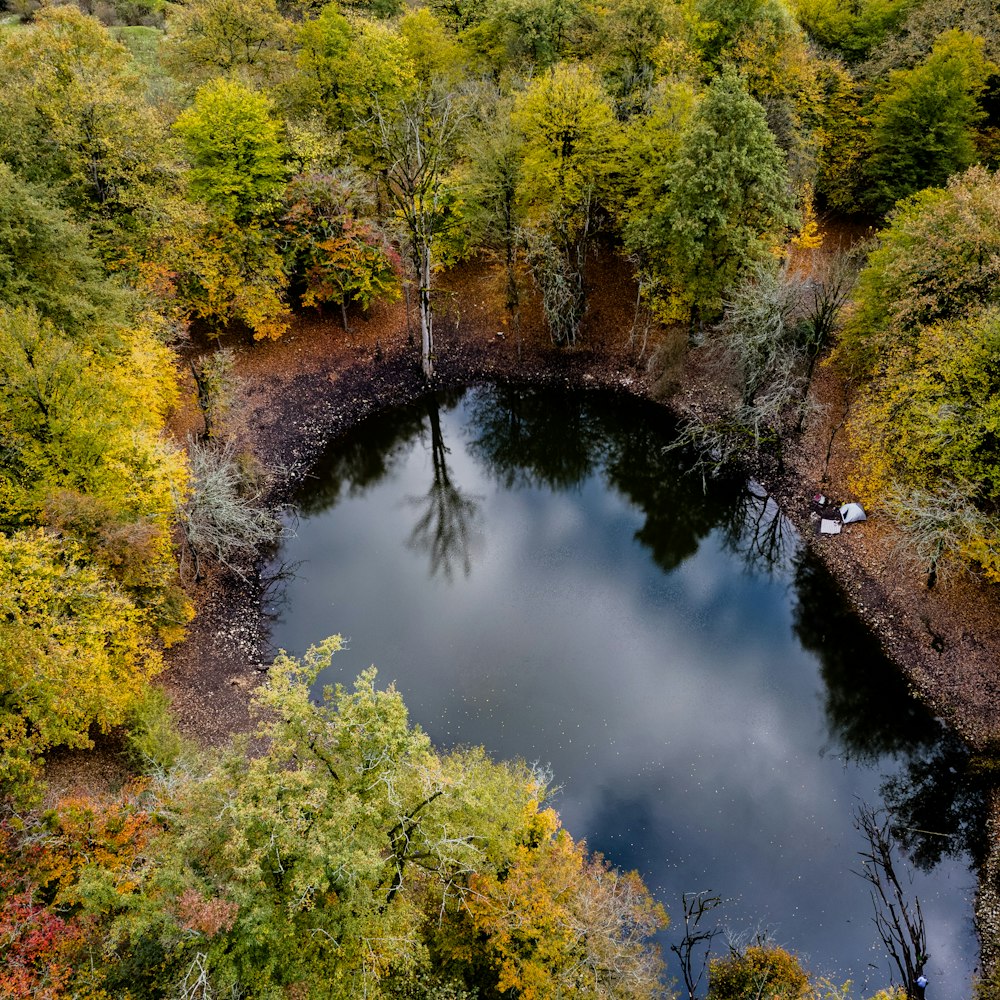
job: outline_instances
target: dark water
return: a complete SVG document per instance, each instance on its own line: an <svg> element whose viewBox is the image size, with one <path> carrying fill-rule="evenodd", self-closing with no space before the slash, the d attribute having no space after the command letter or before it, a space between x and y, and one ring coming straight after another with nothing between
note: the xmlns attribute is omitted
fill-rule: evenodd
<svg viewBox="0 0 1000 1000"><path fill-rule="evenodd" d="M568 829L619 866L638 869L676 921L682 892L709 890L726 900L715 912L732 935L745 941L761 930L801 955L812 972L854 981L853 995L866 997L889 981L865 883L853 873L862 844L851 820L857 803L890 801L910 850L929 935L928 997L968 997L975 961L970 860L978 851L983 807L962 746L908 697L905 686L824 573L800 548L797 536L753 485L735 481L708 484L685 472L685 458L664 450L672 429L653 409L623 399L510 389L469 391L386 414L335 446L300 499L299 519L279 558L297 568L275 610L274 643L295 653L333 632L344 634L350 648L337 657L337 678L346 681L374 661L383 683L395 679L415 719L440 746L482 743L495 755L549 764L561 789L555 803Z"/></svg>

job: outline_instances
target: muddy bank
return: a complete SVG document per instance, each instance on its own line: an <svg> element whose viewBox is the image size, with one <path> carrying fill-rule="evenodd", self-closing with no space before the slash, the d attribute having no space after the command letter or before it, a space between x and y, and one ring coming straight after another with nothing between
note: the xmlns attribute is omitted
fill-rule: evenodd
<svg viewBox="0 0 1000 1000"><path fill-rule="evenodd" d="M831 371L821 370L815 384L816 412L801 436L787 443L784 468L759 470L759 477L828 568L920 697L985 757L1000 747L1000 628L1000 597L968 577L929 590L920 568L907 563L891 526L874 510L868 523L849 526L839 536L820 536L813 495L819 491L837 503L853 498L846 483L851 457L842 426L845 407L843 388ZM353 317L349 335L335 319L302 318L282 341L256 345L234 342L237 378L227 432L263 465L276 470L269 494L275 504L287 500L331 440L380 410L414 400L427 391L402 304L377 307L368 318ZM674 384L664 403L679 415L708 410L721 393L701 351L682 352L684 338L672 346L683 367L667 374L649 362L661 340L644 341L644 332L633 328L634 289L623 267L609 262L590 309L579 347L568 351L551 347L539 315L526 308L518 332L506 326L494 277L484 268L468 268L440 292L435 387L450 388L485 382L509 382L607 389L658 399ZM218 744L250 726L249 697L274 655L263 610L268 580L208 579L195 596L200 611L187 640L169 655L169 669L161 680L171 695L182 729L203 743ZM995 967L1000 928L1000 850L985 864L977 910L985 969ZM179 434L198 426L193 393L174 428ZM994 805L991 835L1000 831L1000 795Z"/></svg>
<svg viewBox="0 0 1000 1000"><path fill-rule="evenodd" d="M868 523L849 526L838 536L819 536L813 494L821 492L837 503L853 498L845 482L850 456L841 423L844 405L841 388L831 372L822 370L816 384L818 409L803 435L788 443L784 470L761 470L759 477L842 585L852 603L925 701L983 753L1000 745L1000 716L996 711L1000 689L1000 606L996 592L967 577L928 589L921 569L909 564L892 529L874 510ZM415 346L408 341L402 304L378 309L367 319L353 318L349 336L332 320L301 320L282 341L261 345L236 345L238 375L229 429L241 447L276 472L270 492L273 502L285 501L330 440L381 409L414 400L426 391ZM505 381L618 390L649 398L663 378L648 364L656 345L632 336L631 296L626 275L609 275L594 302L579 347L563 351L550 346L539 318L526 311L520 335L507 329L487 270L466 273L459 288L447 289L442 296L449 305L438 322L435 385L443 389L487 381ZM260 612L261 580L213 579L195 595L200 611L188 640L170 656L170 669L163 679L175 698L183 727L210 743L246 725L246 694L272 656ZM720 395L699 351L691 351L676 379L680 388L665 403L680 414L704 410ZM189 405L187 418L193 427L198 418Z"/></svg>

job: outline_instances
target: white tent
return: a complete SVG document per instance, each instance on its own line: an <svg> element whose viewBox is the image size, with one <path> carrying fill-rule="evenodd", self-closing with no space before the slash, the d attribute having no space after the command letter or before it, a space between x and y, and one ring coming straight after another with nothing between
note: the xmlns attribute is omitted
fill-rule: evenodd
<svg viewBox="0 0 1000 1000"><path fill-rule="evenodd" d="M867 517L863 508L857 503L851 502L841 506L839 510L843 523L849 523L866 521Z"/></svg>

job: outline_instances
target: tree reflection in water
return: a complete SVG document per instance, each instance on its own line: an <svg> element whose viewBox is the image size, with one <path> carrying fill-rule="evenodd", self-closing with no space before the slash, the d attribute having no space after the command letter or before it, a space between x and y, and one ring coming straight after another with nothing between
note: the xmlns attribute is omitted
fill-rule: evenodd
<svg viewBox="0 0 1000 1000"><path fill-rule="evenodd" d="M887 659L877 641L858 616L850 611L842 591L812 555L805 551L796 559L795 580L797 598L793 626L802 645L817 655L825 685L825 707L831 742L846 758L868 763L889 756L900 761L899 772L883 781L882 796L892 816L893 831L915 866L928 871L944 858L967 852L977 866L983 860L985 848L986 791L991 779L976 763L964 742L913 698L899 669Z"/></svg>
<svg viewBox="0 0 1000 1000"><path fill-rule="evenodd" d="M626 397L523 387L501 387L469 393L466 450L502 488L576 489L598 473L639 511L643 521L633 536L665 573L677 569L714 530L751 572L766 573L794 562L795 609L793 626L801 643L818 657L824 682L830 751L867 764L889 756L899 762L898 774L886 780L881 791L894 818L894 831L918 867L929 868L946 856L968 851L977 862L983 856L986 774L982 773L961 740L911 698L905 681L815 558L799 549L795 532L760 486L737 475L716 478L704 485L700 474L690 474L692 457L663 445L672 438L672 423L659 408ZM461 491L448 464L449 449L442 435L440 412L455 407L465 396L462 390L433 396L399 410L393 419L368 422L332 448L299 504L306 515L331 507L344 495L357 496L390 474L416 437L429 435L433 474L427 494L409 501L422 510L409 535L409 546L430 556L430 575L470 574L481 512L479 499Z"/></svg>
<svg viewBox="0 0 1000 1000"><path fill-rule="evenodd" d="M428 554L430 559L430 576L436 576L439 572L447 581L453 578L456 566L460 566L464 575L468 576L472 567L472 549L477 530L480 511L480 499L463 493L453 481L447 462L449 450L445 443L441 427L439 403L437 396L429 396L425 404L430 429L433 476L429 490L424 497L410 497L407 502L424 510L411 531L407 544L411 549Z"/></svg>

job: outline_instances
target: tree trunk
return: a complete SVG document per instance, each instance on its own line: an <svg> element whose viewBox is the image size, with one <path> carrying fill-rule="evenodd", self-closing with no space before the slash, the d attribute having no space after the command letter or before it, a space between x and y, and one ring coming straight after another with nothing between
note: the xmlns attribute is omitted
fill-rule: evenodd
<svg viewBox="0 0 1000 1000"><path fill-rule="evenodd" d="M427 379L431 379L434 373L433 368L434 353L433 334L433 320L430 295L431 271L431 257L430 246L424 245L420 250L419 297L419 304L421 331L422 366L424 375Z"/></svg>

